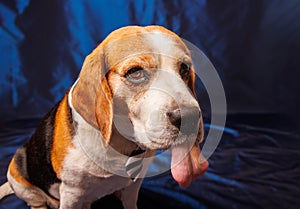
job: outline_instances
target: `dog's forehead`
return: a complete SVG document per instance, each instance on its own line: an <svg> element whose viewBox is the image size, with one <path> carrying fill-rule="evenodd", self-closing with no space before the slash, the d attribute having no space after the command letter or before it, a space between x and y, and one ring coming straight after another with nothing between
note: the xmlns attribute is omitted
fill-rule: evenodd
<svg viewBox="0 0 300 209"><path fill-rule="evenodd" d="M156 30L156 31L137 33L117 39L113 41L106 46L106 50L105 56L107 67L110 68L120 63L125 60L145 55L145 54L157 56L167 56L175 59L181 56L189 54L188 49L179 37L177 36Z"/></svg>
<svg viewBox="0 0 300 209"><path fill-rule="evenodd" d="M176 57L180 54L187 53L187 51L185 45L176 37L172 36L168 34L162 33L158 31L154 31L154 32L144 34L143 39L144 37L145 42L148 44L152 51L154 53L165 56Z"/></svg>

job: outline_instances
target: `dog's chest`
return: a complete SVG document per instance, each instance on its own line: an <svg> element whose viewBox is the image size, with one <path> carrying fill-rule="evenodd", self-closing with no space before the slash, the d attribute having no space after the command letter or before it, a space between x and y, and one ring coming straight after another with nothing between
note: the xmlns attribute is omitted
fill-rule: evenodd
<svg viewBox="0 0 300 209"><path fill-rule="evenodd" d="M100 149L96 142L83 145L83 135L78 135L74 137L74 146L69 150L68 154L65 159L63 165L63 170L61 174L61 179L64 185L74 185L74 191L70 191L73 193L77 193L80 192L84 196L91 201L93 201L107 195L124 188L128 186L133 182L130 178L117 175L115 175L105 169L105 163L108 162L106 158L112 159L102 150L104 149ZM53 185L52 190L49 191L53 196L58 198L59 190L65 188L62 186L57 186ZM98 157L95 157L96 153L98 153ZM125 164L125 162L121 162L121 164ZM118 165L109 163L111 165ZM87 138L84 139L88 142Z"/></svg>

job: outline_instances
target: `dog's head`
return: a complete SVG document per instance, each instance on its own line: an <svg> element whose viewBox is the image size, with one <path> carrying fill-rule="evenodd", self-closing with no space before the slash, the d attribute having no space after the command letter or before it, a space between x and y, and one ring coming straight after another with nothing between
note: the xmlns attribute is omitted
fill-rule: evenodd
<svg viewBox="0 0 300 209"><path fill-rule="evenodd" d="M152 149L166 149L174 145L180 144L189 138L200 141L203 136L201 111L195 97L194 87L195 75L191 56L189 50L180 38L172 32L162 27L156 26L141 27L130 26L122 28L111 33L85 60L77 83L73 91L72 102L75 109L87 122L100 130L107 146L110 141L113 125L126 138L135 142L141 146Z"/></svg>

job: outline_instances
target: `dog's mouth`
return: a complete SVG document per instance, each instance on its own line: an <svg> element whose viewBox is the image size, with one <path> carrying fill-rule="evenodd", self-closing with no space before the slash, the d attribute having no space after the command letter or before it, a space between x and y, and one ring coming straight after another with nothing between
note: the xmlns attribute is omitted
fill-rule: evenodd
<svg viewBox="0 0 300 209"><path fill-rule="evenodd" d="M159 126L154 127L156 128L146 129L148 130L144 132L144 137L147 138L145 146L151 149L156 150L165 150L171 148L172 146L176 146L186 142L190 143L195 142L198 135L198 129L197 127L197 131L194 129L190 131L186 132L186 129L183 133L181 129L179 129L174 126L166 126L168 127L163 126L159 127Z"/></svg>
<svg viewBox="0 0 300 209"><path fill-rule="evenodd" d="M171 165L171 171L173 178L177 181L179 185L185 188L189 186L194 180L203 175L208 168L209 164L208 162L202 154L197 139L201 134L196 132L195 128L191 129L185 128L183 132L179 129L173 127L173 128L167 130L165 135L166 139L161 139L157 140L157 138L152 140L151 144L157 146L156 149L170 149L172 154ZM197 126L196 129L199 130Z"/></svg>
<svg viewBox="0 0 300 209"><path fill-rule="evenodd" d="M160 132L147 132L147 139L149 140L146 146L151 149L156 150L166 150L173 146L175 142L179 140L178 138L179 132L177 129L172 128L169 128L165 129L159 133Z"/></svg>
<svg viewBox="0 0 300 209"><path fill-rule="evenodd" d="M185 127L184 125L179 128L174 125L164 126L164 124L154 124L152 123L148 126L141 132L140 130L135 130L139 139L141 139L136 141L141 147L150 149L155 150L165 150L170 149L172 155L171 164L171 171L173 178L177 181L180 186L184 187L188 187L194 180L203 175L208 168L209 164L202 154L197 140L202 134L198 132L202 130L198 128L203 124L200 124L195 120L192 125L190 121Z"/></svg>
<svg viewBox="0 0 300 209"><path fill-rule="evenodd" d="M193 141L193 142L186 137L182 137L182 139L168 143L162 143L155 141L151 142L153 148L154 145L157 149L163 150L170 149L172 157L171 162L171 171L173 178L177 181L180 186L185 188L189 186L194 180L203 175L208 168L209 164L208 162L202 154L199 146L198 142Z"/></svg>

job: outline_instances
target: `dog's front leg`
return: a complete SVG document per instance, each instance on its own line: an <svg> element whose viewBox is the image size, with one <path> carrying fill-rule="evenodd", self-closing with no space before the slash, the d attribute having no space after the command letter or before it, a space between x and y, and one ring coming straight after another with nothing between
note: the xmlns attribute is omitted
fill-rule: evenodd
<svg viewBox="0 0 300 209"><path fill-rule="evenodd" d="M119 190L118 197L121 201L123 205L124 209L137 209L137 205L138 193L142 183L143 179L138 179L137 181L132 183L132 184L125 188L120 191Z"/></svg>
<svg viewBox="0 0 300 209"><path fill-rule="evenodd" d="M59 209L90 209L90 204L86 204L88 203L85 201L85 195L86 191L83 189L79 187L77 187L73 185L68 185L64 183L62 183L60 189L60 205Z"/></svg>

